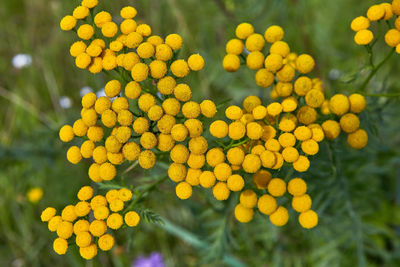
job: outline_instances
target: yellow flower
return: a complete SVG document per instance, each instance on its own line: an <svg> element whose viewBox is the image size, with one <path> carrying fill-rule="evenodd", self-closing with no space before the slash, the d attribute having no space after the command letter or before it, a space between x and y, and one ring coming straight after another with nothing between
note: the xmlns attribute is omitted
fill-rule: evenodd
<svg viewBox="0 0 400 267"><path fill-rule="evenodd" d="M239 55L243 52L244 46L243 42L241 40L237 39L232 39L228 41L226 45L226 53L229 54Z"/></svg>
<svg viewBox="0 0 400 267"><path fill-rule="evenodd" d="M186 127L182 124L176 124L172 127L171 131L171 135L174 140L180 142L184 141L188 135L188 131Z"/></svg>
<svg viewBox="0 0 400 267"><path fill-rule="evenodd" d="M302 212L299 217L299 222L302 227L308 229L314 228L318 223L318 217L317 213L311 210L307 210L309 211Z"/></svg>
<svg viewBox="0 0 400 267"><path fill-rule="evenodd" d="M134 81L139 82L141 82L147 79L149 71L149 69L147 65L143 63L138 63L133 66L131 71L131 75Z"/></svg>
<svg viewBox="0 0 400 267"><path fill-rule="evenodd" d="M391 47L396 47L400 42L400 31L396 29L390 29L385 35L385 40L386 44L390 46Z"/></svg>
<svg viewBox="0 0 400 267"><path fill-rule="evenodd" d="M301 213L302 212L304 212L310 209L312 204L312 201L309 195L307 194L303 194L305 195L298 196L294 196L291 203L294 210Z"/></svg>
<svg viewBox="0 0 400 267"><path fill-rule="evenodd" d="M272 213L269 217L270 220L272 224L273 224L276 226L282 226L286 224L288 222L289 216L287 209L281 206L279 206L276 210L276 211Z"/></svg>
<svg viewBox="0 0 400 267"><path fill-rule="evenodd" d="M227 184L224 182L219 182L215 184L212 190L213 191L213 195L215 198L216 199L220 201L223 201L228 199L230 194L230 190L228 188Z"/></svg>
<svg viewBox="0 0 400 267"><path fill-rule="evenodd" d="M153 45L148 42L143 42L143 43L139 45L137 49L137 53L141 58L146 59L152 57L155 53L155 49Z"/></svg>
<svg viewBox="0 0 400 267"><path fill-rule="evenodd" d="M78 28L77 33L78 37L84 40L88 40L91 39L94 34L94 29L91 25L87 24L83 24Z"/></svg>
<svg viewBox="0 0 400 267"><path fill-rule="evenodd" d="M259 123L255 122L251 122L246 125L246 132L248 137L253 140L259 140L262 136L263 132L263 128L262 127Z"/></svg>
<svg viewBox="0 0 400 267"><path fill-rule="evenodd" d="M235 208L234 213L237 220L242 223L246 223L250 222L253 219L254 213L253 209L247 208L242 205L243 204L238 204Z"/></svg>
<svg viewBox="0 0 400 267"><path fill-rule="evenodd" d="M302 150L305 154L309 155L313 155L317 154L319 150L319 146L317 142L312 139L304 141L303 141L301 145Z"/></svg>
<svg viewBox="0 0 400 267"><path fill-rule="evenodd" d="M96 237L100 237L101 236L106 232L107 228L107 226L105 222L100 220L95 220L90 223L89 230L92 235Z"/></svg>
<svg viewBox="0 0 400 267"><path fill-rule="evenodd" d="M314 60L311 56L306 54L301 54L303 55L298 56L296 60L296 66L297 70L301 73L306 74L312 71L315 65L315 61Z"/></svg>
<svg viewBox="0 0 400 267"><path fill-rule="evenodd" d="M120 25L121 32L126 35L127 35L133 32L137 29L137 24L135 20L129 19L125 19Z"/></svg>
<svg viewBox="0 0 400 267"><path fill-rule="evenodd" d="M251 35L247 37L246 42L245 44L248 51L252 52L256 51L260 51L264 48L265 44L265 40L263 36L255 33L256 34L251 34Z"/></svg>
<svg viewBox="0 0 400 267"><path fill-rule="evenodd" d="M265 32L264 36L267 42L272 43L274 43L283 39L284 35L284 31L283 30L280 26L274 25L272 26L270 26Z"/></svg>
<svg viewBox="0 0 400 267"><path fill-rule="evenodd" d="M120 12L121 17L125 19L130 19L134 18L137 14L137 10L133 7L131 6L127 6L123 8L122 8Z"/></svg>
<svg viewBox="0 0 400 267"><path fill-rule="evenodd" d="M151 35L152 31L150 26L146 24L141 24L140 26L139 24L136 30L136 32L140 34L145 37L147 37Z"/></svg>
<svg viewBox="0 0 400 267"><path fill-rule="evenodd" d="M286 42L280 41L276 41L278 42L273 43L270 48L270 54L276 54L280 55L284 58L288 56L290 52L290 50L289 46Z"/></svg>
<svg viewBox="0 0 400 267"><path fill-rule="evenodd" d="M107 219L107 226L112 229L116 230L120 228L122 226L123 222L123 218L120 214L116 213L112 213Z"/></svg>
<svg viewBox="0 0 400 267"><path fill-rule="evenodd" d="M369 30L360 30L355 34L354 39L355 43L359 45L367 45L371 43L374 37L373 33Z"/></svg>
<svg viewBox="0 0 400 267"><path fill-rule="evenodd" d="M92 8L96 7L98 4L98 0L82 0L82 6L84 6L91 9Z"/></svg>
<svg viewBox="0 0 400 267"><path fill-rule="evenodd" d="M360 126L360 122L359 117L351 113L347 113L340 118L340 125L342 130L347 133L351 133L356 131L359 127Z"/></svg>
<svg viewBox="0 0 400 267"><path fill-rule="evenodd" d="M305 194L307 190L307 185L303 179L299 178L294 178L290 180L288 184L288 188L287 188L289 193L294 196L300 196Z"/></svg>
<svg viewBox="0 0 400 267"><path fill-rule="evenodd" d="M57 227L57 234L60 238L67 239L71 237L73 233L73 226L71 222L65 221L63 221L59 223Z"/></svg>
<svg viewBox="0 0 400 267"><path fill-rule="evenodd" d="M55 215L57 210L52 207L48 207L42 211L41 216L41 221L43 222L47 222L51 220Z"/></svg>
<svg viewBox="0 0 400 267"><path fill-rule="evenodd" d="M277 210L277 202L275 198L267 194L265 194L258 199L257 206L260 212L266 215L270 215Z"/></svg>
<svg viewBox="0 0 400 267"><path fill-rule="evenodd" d="M138 82L130 81L125 87L125 96L130 99L137 99L141 94L142 89L141 88L140 84Z"/></svg>
<svg viewBox="0 0 400 267"><path fill-rule="evenodd" d="M217 110L216 106L214 102L210 100L204 100L200 103L200 107L202 115L203 115L208 118L210 118L214 117L217 112Z"/></svg>
<svg viewBox="0 0 400 267"><path fill-rule="evenodd" d="M73 140L74 136L73 128L69 125L65 125L60 129L59 133L59 137L61 141L65 142L69 142Z"/></svg>
<svg viewBox="0 0 400 267"><path fill-rule="evenodd" d="M170 46L173 50L177 50L181 48L183 43L182 37L180 35L176 34L169 34L165 39L165 43Z"/></svg>
<svg viewBox="0 0 400 267"><path fill-rule="evenodd" d="M284 195L286 191L286 185L285 181L279 178L275 178L271 179L268 185L268 191L271 195L275 197L279 197Z"/></svg>
<svg viewBox="0 0 400 267"><path fill-rule="evenodd" d="M64 17L63 18L60 22L60 28L65 31L68 31L73 29L76 25L77 19L72 16L68 15Z"/></svg>
<svg viewBox="0 0 400 267"><path fill-rule="evenodd" d="M151 76L156 79L160 79L164 77L167 72L167 66L165 62L158 60L154 60L156 61L152 61L149 66Z"/></svg>
<svg viewBox="0 0 400 267"><path fill-rule="evenodd" d="M240 198L239 200L241 205L245 207L246 208L253 208L256 206L257 202L257 197L256 193L252 190L245 190L240 194Z"/></svg>
<svg viewBox="0 0 400 267"><path fill-rule="evenodd" d="M180 111L180 107L181 107L180 103L177 99L173 98L169 98L165 100L164 100L162 104L162 107L164 111L167 115L176 116Z"/></svg>
<svg viewBox="0 0 400 267"><path fill-rule="evenodd" d="M307 171L310 165L310 163L307 157L302 155L300 155L297 161L293 163L293 167L296 171L301 172L303 172Z"/></svg>
<svg viewBox="0 0 400 267"><path fill-rule="evenodd" d="M367 14L368 19L372 21L376 21L382 19L385 15L385 9L383 6L379 5L373 5L368 9Z"/></svg>
<svg viewBox="0 0 400 267"><path fill-rule="evenodd" d="M109 22L111 22L112 18L110 14L108 12L102 11L98 13L97 13L94 18L94 22L97 27L100 28L106 23Z"/></svg>
<svg viewBox="0 0 400 267"><path fill-rule="evenodd" d="M64 239L62 238L58 238L54 240L53 244L53 248L56 253L60 255L64 255L67 251L68 247L68 242Z"/></svg>
<svg viewBox="0 0 400 267"><path fill-rule="evenodd" d="M260 169L261 165L261 161L259 156L257 155L250 154L246 155L242 164L242 166L245 172L250 173L255 173Z"/></svg>
<svg viewBox="0 0 400 267"><path fill-rule="evenodd" d="M156 157L154 153L150 150L143 150L139 155L138 161L140 166L144 169L150 169L154 166L156 161Z"/></svg>
<svg viewBox="0 0 400 267"><path fill-rule="evenodd" d="M140 221L140 217L138 213L134 211L130 211L126 213L124 217L125 223L130 227L134 227L138 225Z"/></svg>
<svg viewBox="0 0 400 267"><path fill-rule="evenodd" d="M109 234L106 234L102 236L98 239L98 245L101 250L106 251L111 250L114 245L115 242L113 237Z"/></svg>
<svg viewBox="0 0 400 267"><path fill-rule="evenodd" d="M97 255L97 247L96 245L92 243L92 244L86 247L81 247L79 251L80 251L80 254L84 259L89 260L93 258Z"/></svg>
<svg viewBox="0 0 400 267"><path fill-rule="evenodd" d="M91 62L91 58L88 54L84 53L80 53L75 59L75 63L77 67L83 69L87 68L90 64Z"/></svg>
<svg viewBox="0 0 400 267"><path fill-rule="evenodd" d="M190 71L188 63L184 60L180 59L173 62L170 67L171 70L174 75L179 78L182 78L188 75Z"/></svg>
<svg viewBox="0 0 400 267"><path fill-rule="evenodd" d="M185 182L180 182L176 187L176 194L178 197L179 198L184 200L190 198L192 194L192 187L189 183Z"/></svg>
<svg viewBox="0 0 400 267"><path fill-rule="evenodd" d="M70 48L70 52L71 56L76 57L81 54L85 52L87 47L87 45L82 41L77 41L73 43Z"/></svg>
<svg viewBox="0 0 400 267"><path fill-rule="evenodd" d="M192 54L188 59L188 64L189 68L193 71L199 71L203 69L205 65L205 62L202 56L198 54Z"/></svg>
<svg viewBox="0 0 400 267"><path fill-rule="evenodd" d="M171 59L173 55L172 48L167 44L160 44L156 46L155 55L158 60L167 61Z"/></svg>
<svg viewBox="0 0 400 267"><path fill-rule="evenodd" d="M274 73L281 69L283 65L283 59L281 55L277 54L269 54L265 59L264 64L266 69Z"/></svg>
<svg viewBox="0 0 400 267"><path fill-rule="evenodd" d="M370 25L370 21L365 17L364 16L360 16L356 18L351 22L351 29L356 32L363 30L364 30L368 29Z"/></svg>
<svg viewBox="0 0 400 267"><path fill-rule="evenodd" d="M229 190L234 191L240 191L244 188L245 182L244 184L244 180L241 175L235 174L229 177L227 181L227 185L229 189Z"/></svg>
<svg viewBox="0 0 400 267"><path fill-rule="evenodd" d="M92 238L91 234L87 231L83 231L78 233L77 232L75 241L77 245L77 246L82 247L87 247L91 244L92 240Z"/></svg>
<svg viewBox="0 0 400 267"><path fill-rule="evenodd" d="M222 63L224 69L229 72L233 72L237 71L240 67L240 60L238 56L233 54L228 54L224 57L223 61L223 65Z"/></svg>
<svg viewBox="0 0 400 267"><path fill-rule="evenodd" d="M67 152L67 157L68 161L72 163L72 164L76 164L80 162L82 158L79 147L75 146L73 146L69 148Z"/></svg>
<svg viewBox="0 0 400 267"><path fill-rule="evenodd" d="M245 39L249 37L250 35L254 33L254 29L252 25L248 23L242 23L238 25L235 32L237 37L240 39Z"/></svg>
<svg viewBox="0 0 400 267"><path fill-rule="evenodd" d="M209 150L206 155L206 159L208 164L212 167L214 167L219 164L225 162L225 155L222 149L222 148L217 147ZM244 155L243 156L244 158Z"/></svg>
<svg viewBox="0 0 400 267"><path fill-rule="evenodd" d="M368 141L368 135L365 130L361 129L358 129L358 130L348 135L347 140L348 144L353 148L356 149L361 149L365 147L367 145Z"/></svg>
<svg viewBox="0 0 400 267"><path fill-rule="evenodd" d="M73 12L73 17L75 17L77 19L82 19L86 18L89 14L89 9L87 7L83 6L79 6L75 8Z"/></svg>

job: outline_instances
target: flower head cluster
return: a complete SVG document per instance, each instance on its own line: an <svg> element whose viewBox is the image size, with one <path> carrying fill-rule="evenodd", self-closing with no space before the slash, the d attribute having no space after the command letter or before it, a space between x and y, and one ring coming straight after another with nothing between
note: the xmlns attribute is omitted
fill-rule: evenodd
<svg viewBox="0 0 400 267"><path fill-rule="evenodd" d="M74 205L68 205L61 211L61 215L56 215L56 209L52 207L45 208L41 215L41 220L48 223L48 229L52 232L56 232L58 237L53 241L53 248L55 252L61 255L65 254L68 249L68 240L74 235L76 245L80 248L80 255L86 259L90 259L96 256L98 248L104 251L111 250L115 243L114 237L108 231L120 229L124 224L130 227L137 226L140 220L140 216L134 211L124 211L124 203L130 201L132 197L132 193L129 189L111 190L107 192L105 196L101 195L94 195L94 191L92 187L88 186L84 186L79 191L77 195L79 202Z"/></svg>
<svg viewBox="0 0 400 267"><path fill-rule="evenodd" d="M389 26L391 25L390 21L394 19L394 28L390 28L385 35L385 43L391 47L396 48L396 52L400 54L400 0L393 0L391 4L389 3L375 4L369 7L367 11L366 16L360 16L354 19L351 23L351 29L356 32L354 39L355 43L359 45L368 45L372 43L374 39L374 33L370 30L371 22L375 22L386 21Z"/></svg>
<svg viewBox="0 0 400 267"><path fill-rule="evenodd" d="M172 137L171 130L183 117L193 119L186 123L187 128L193 132L199 130L198 125L202 123L195 118L202 114L207 117L212 117L216 111L216 107L212 102L207 100L199 104L191 100L192 94L191 88L179 80L187 75L192 71L199 71L205 66L204 59L198 54L191 55L187 61L180 59L175 59L183 43L182 38L176 34L170 34L164 39L158 36L152 35L150 26L145 24L138 25L133 19L137 12L133 7L124 7L119 14L124 20L119 26L114 23L110 14L104 11L97 13L94 17L94 24L102 30L103 39L95 39L86 45L87 40L91 40L95 33L86 38L79 34L82 27L91 28L90 23L79 26L78 35L82 40L75 43L71 46L71 55L76 56L76 63L79 56L90 58L91 63L86 66L91 70L92 66L102 62L102 69L107 71L114 69L121 75L123 82L115 79L109 81L105 86L105 96L99 98L93 93L89 93L83 96L81 117L72 126L68 125L63 126L59 133L60 139L65 142L71 142L75 136L80 137L87 136L88 140L82 142L80 146L71 146L67 153L67 159L72 163L76 164L83 158L93 158L94 162L89 169L89 177L96 182L112 180L116 175L117 171L115 166L121 164L125 161L138 161L140 166L145 169L150 169L155 165L157 153L169 151L173 148L175 141ZM75 29L77 20L89 19L78 12L94 7L86 7L83 0L82 6L77 7L71 16L67 16L62 19L60 25L63 30L70 30ZM77 50L77 44L84 49ZM109 39L114 37L119 34L115 40ZM106 64L114 62L111 67ZM69 24L65 21L75 21ZM92 53L95 49L99 53ZM105 49L107 43L109 48Z"/></svg>
<svg viewBox="0 0 400 267"><path fill-rule="evenodd" d="M277 226L283 226L288 220L289 214L286 208L277 204L276 198L285 196L288 181L288 192L293 196L292 207L300 213L299 222L304 228L311 228L317 225L318 215L311 209L311 198L306 193L306 184L302 178L295 178L289 181L276 177L284 166L300 173L306 172L310 165L309 157L317 154L319 150L319 143L326 139L332 140L337 138L342 130L348 134L348 141L351 147L359 149L367 145L368 137L364 130L359 129L360 122L356 114L362 112L366 105L364 97L356 93L349 97L338 94L327 100L321 80L309 78L306 74L312 71L315 64L312 56L291 54L289 45L282 41L284 33L280 26L269 26L264 36L255 33L251 24L243 23L236 28L237 39L230 40L227 45L227 54L222 65L228 71L236 71L240 66L240 56L245 57L244 49L251 51L247 56L246 65L257 71L256 82L262 87L272 87L271 96L275 101L265 104L258 96L248 96L243 102L242 107L233 105L225 109L225 120L213 120L209 127L209 132L217 141L208 141L203 137L192 138L187 145L176 145L171 152L172 163L168 172L170 179L178 183L175 194L182 199L190 198L193 185L211 189L215 198L222 201L228 199L231 192L241 192L239 203L235 209L235 216L241 222L249 222L253 218L255 206L263 214L269 215L270 221ZM265 58L262 52L266 42L272 43ZM255 64L251 55L257 55L260 64ZM240 40L245 38L245 44Z"/></svg>

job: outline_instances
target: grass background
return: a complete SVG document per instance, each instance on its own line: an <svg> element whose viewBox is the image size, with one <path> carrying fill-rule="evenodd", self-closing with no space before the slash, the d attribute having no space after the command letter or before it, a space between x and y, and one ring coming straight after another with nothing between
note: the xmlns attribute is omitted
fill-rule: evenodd
<svg viewBox="0 0 400 267"><path fill-rule="evenodd" d="M164 225L142 223L138 230L122 230L117 237L118 246L111 253L102 253L93 261L87 263L80 258L76 249L70 249L66 256L60 257L51 250L53 236L39 219L40 211L48 205L60 207L73 201L78 187L88 183L87 173L88 163L71 166L65 159L66 148L58 139L58 128L65 123L71 123L79 115L80 87L89 86L98 91L104 86L107 77L78 70L68 52L70 44L75 40L74 34L61 32L58 25L61 18L72 11L79 1L41 0L3 0L0 5L0 145L0 266L128 266L135 257L157 251L162 252L167 266L400 266L399 228L400 218L400 120L398 99L384 98L369 98L367 111L362 115L362 125L370 134L370 144L362 151L350 150L343 137L332 144L325 143L307 175L314 208L320 214L320 225L311 232L300 228L293 213L288 225L280 229L273 227L265 217L258 215L250 225L241 225L233 221L230 208L226 211L208 195L196 191L192 201L177 201L172 183L166 182L148 197L144 205L167 220ZM236 25L244 20L252 23L260 34L270 25L279 24L286 30L285 39L295 52L312 54L318 63L314 74L323 79L328 92L353 92L366 74L367 53L363 48L355 45L349 25L354 17L364 14L369 6L380 1L339 0L335 1L309 0L203 0L137 0L133 1L100 1L100 7L116 15L121 7L130 4L139 10L138 20L150 24L154 33L164 36L175 31L183 36L185 44L182 55L198 52L205 57L207 65L203 72L192 74L189 79L196 99L210 98L219 103L231 96L237 104L248 94L261 94L254 81L252 72L245 70L232 74L224 72L221 65L226 41L233 36ZM369 92L399 92L399 56L395 55L368 87ZM12 67L11 58L18 53L27 53L33 56L33 65L19 70ZM35 186L43 187L44 197L37 205L26 201L26 191ZM72 98L72 108L65 110L58 104L61 96ZM381 58L390 50L381 41L376 48L376 57ZM142 183L138 173L132 172L126 177L127 183ZM143 176L157 176L160 169Z"/></svg>

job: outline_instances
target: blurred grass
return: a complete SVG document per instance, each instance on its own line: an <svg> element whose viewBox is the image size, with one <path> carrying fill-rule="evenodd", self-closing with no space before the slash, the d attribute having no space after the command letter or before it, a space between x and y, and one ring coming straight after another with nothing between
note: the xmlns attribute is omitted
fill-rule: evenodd
<svg viewBox="0 0 400 267"><path fill-rule="evenodd" d="M169 266L205 266L207 257L223 259L220 254L233 256L249 266L398 266L400 262L399 235L400 167L399 102L395 99L371 98L362 123L370 134L370 145L360 153L350 150L342 139L336 141L333 147L323 146L307 175L311 195L321 220L317 229L309 231L300 228L293 213L288 226L280 229L271 226L267 218L257 215L252 225L241 225L231 220L225 221L225 214L209 195L196 194L192 201L178 201L173 192L173 185L166 181L143 206L153 209L173 223L191 232L199 241L209 245L208 249L200 248L182 237L182 232L143 223L138 230L125 230L117 236L120 246L108 254L103 253L87 266L127 266L137 255L158 251L162 252ZM70 45L75 38L73 33L62 33L57 26L61 17L72 11L79 1L13 0L2 0L0 7L0 96L0 266L86 266L75 247L64 257L57 256L50 248L53 236L39 220L40 211L49 204L59 207L73 201L77 189L88 182L85 163L72 167L65 159L66 148L57 139L59 125L73 121L79 114L79 91L84 85L100 91L107 77L93 75L77 69L68 53ZM364 14L368 6L379 1L338 0L334 1L310 0L270 0L266 1L210 0L203 1L185 0L139 0L135 1L100 1L102 7L116 14L122 6L131 4L139 10L139 20L151 25L154 33L164 36L173 32L182 33L185 43L183 55L200 51L207 63L205 70L189 78L197 99L211 98L218 103L231 96L238 104L244 96L260 93L253 79L253 72L242 70L233 75L224 72L221 66L226 41L233 36L235 27L240 21L252 22L261 34L269 25L276 24L283 26L286 32L285 38L295 52L312 54L317 60L316 75L320 76L330 92L355 91L354 85L343 82L360 72L364 75L363 65L367 60L366 51L354 44L349 24L354 17ZM385 90L399 92L399 64L397 55L381 71L369 88L374 92ZM18 53L27 53L33 56L33 65L19 70L12 67L11 58ZM29 203L25 196L27 191L36 185L44 188L44 198L37 204ZM65 110L59 104L59 96L69 96L73 102L72 108ZM377 57L383 57L388 48L379 43ZM340 79L330 80L329 73L334 69L341 74ZM126 177L127 183L138 183L134 172ZM207 266L224 266L230 263L215 261ZM154 176L166 170L161 169L145 174Z"/></svg>

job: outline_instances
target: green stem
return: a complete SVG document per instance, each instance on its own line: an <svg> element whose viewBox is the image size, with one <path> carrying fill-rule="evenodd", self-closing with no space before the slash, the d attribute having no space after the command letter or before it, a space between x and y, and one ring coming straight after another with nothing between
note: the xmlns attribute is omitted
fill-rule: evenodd
<svg viewBox="0 0 400 267"><path fill-rule="evenodd" d="M125 208L124 213L132 209L139 201L143 199L144 195L154 190L156 187L158 185L165 181L168 177L169 176L163 176L163 177L149 185L136 196L134 200L130 203L130 205Z"/></svg>
<svg viewBox="0 0 400 267"><path fill-rule="evenodd" d="M396 93L382 94L377 94L367 93L363 93L364 96L373 97L384 97L391 98L400 97L400 93Z"/></svg>
<svg viewBox="0 0 400 267"><path fill-rule="evenodd" d="M395 48L393 48L379 64L374 67L369 75L366 79L361 85L357 91L364 92L366 87L370 81L375 75L380 68L387 62L394 53L395 52Z"/></svg>

